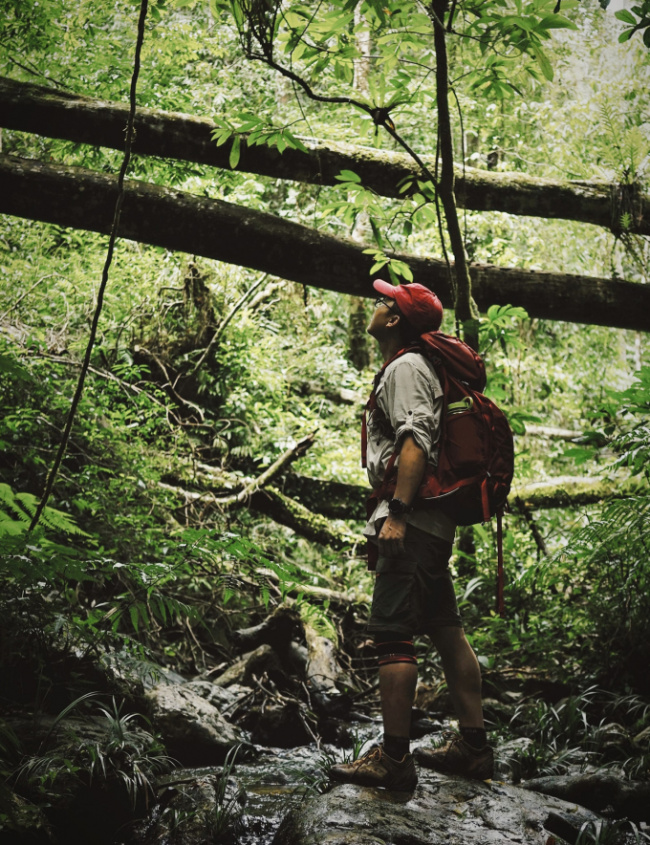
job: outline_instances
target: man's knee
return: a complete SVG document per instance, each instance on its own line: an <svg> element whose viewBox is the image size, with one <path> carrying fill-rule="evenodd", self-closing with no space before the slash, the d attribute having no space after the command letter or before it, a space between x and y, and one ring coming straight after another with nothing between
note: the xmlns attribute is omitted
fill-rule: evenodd
<svg viewBox="0 0 650 845"><path fill-rule="evenodd" d="M374 635L375 646L379 667L391 664L401 663L417 665L417 660L413 640L409 638L400 638L400 635L393 632L380 632Z"/></svg>
<svg viewBox="0 0 650 845"><path fill-rule="evenodd" d="M435 647L442 656L449 654L453 654L464 651L470 647L465 635L464 629L459 626L442 626L430 632L430 639Z"/></svg>

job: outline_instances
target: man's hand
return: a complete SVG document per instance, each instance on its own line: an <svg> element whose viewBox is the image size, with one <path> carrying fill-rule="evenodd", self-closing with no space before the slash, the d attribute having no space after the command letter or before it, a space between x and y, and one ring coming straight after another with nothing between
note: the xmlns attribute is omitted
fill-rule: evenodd
<svg viewBox="0 0 650 845"><path fill-rule="evenodd" d="M404 552L404 539L406 532L406 521L404 517L397 517L389 515L384 522L378 538L378 543L379 553L383 556L389 557L398 555Z"/></svg>

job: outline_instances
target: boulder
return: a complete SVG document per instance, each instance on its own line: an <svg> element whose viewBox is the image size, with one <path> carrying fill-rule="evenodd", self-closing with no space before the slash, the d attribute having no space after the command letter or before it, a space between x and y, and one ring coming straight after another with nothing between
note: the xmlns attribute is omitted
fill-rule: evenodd
<svg viewBox="0 0 650 845"><path fill-rule="evenodd" d="M525 843L529 845L544 845L550 838L543 825L552 812L575 821L574 828L579 829L582 824L598 817L589 811L554 798L543 797L499 782L477 782L444 776L428 771L421 771L419 785L412 795L346 784L338 786L326 794L310 798L288 814L273 839L274 845L419 845L504 845L508 843Z"/></svg>
<svg viewBox="0 0 650 845"><path fill-rule="evenodd" d="M206 700L218 709L225 718L230 718L230 714L236 710L240 702L254 694L254 690L250 687L233 684L227 687L221 687L209 680L196 680L186 683L185 689L190 690Z"/></svg>
<svg viewBox="0 0 650 845"><path fill-rule="evenodd" d="M630 781L606 772L599 771L591 773L576 775L549 776L532 779L523 784L525 789L560 798L569 801L574 801L597 812L618 818L626 818L634 822L650 822L650 783L643 781Z"/></svg>
<svg viewBox="0 0 650 845"><path fill-rule="evenodd" d="M99 671L103 674L107 689L119 697L131 702L138 702L142 700L147 691L162 684L172 685L185 683L185 679L176 673L151 662L136 657L125 652L107 652L102 655L98 665Z"/></svg>
<svg viewBox="0 0 650 845"><path fill-rule="evenodd" d="M161 684L148 691L146 695L146 699L152 721L156 730L161 733L169 754L185 765L217 765L223 763L229 750L245 740L240 731L223 717L217 708L195 692L185 686Z"/></svg>

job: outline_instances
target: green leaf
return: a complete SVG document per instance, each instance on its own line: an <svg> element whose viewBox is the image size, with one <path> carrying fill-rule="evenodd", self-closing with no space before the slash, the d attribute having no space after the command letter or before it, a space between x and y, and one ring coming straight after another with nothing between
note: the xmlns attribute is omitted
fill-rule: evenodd
<svg viewBox="0 0 650 845"><path fill-rule="evenodd" d="M288 147L299 150L306 153L309 151L307 149L300 139L295 136L286 128L283 133Z"/></svg>
<svg viewBox="0 0 650 845"><path fill-rule="evenodd" d="M571 29L576 30L578 27L574 22L562 15L549 15L541 20L536 27L542 29Z"/></svg>
<svg viewBox="0 0 650 845"><path fill-rule="evenodd" d="M361 183L361 178L357 174L352 171L348 170L341 170L339 174L335 176L335 179L339 181L346 182Z"/></svg>
<svg viewBox="0 0 650 845"><path fill-rule="evenodd" d="M399 262L399 270L401 275L405 280L409 282L413 282L414 276L413 278L413 273L410 267L406 264L402 262Z"/></svg>
<svg viewBox="0 0 650 845"><path fill-rule="evenodd" d="M541 50L536 51L536 57L539 63L542 70L544 76L548 81L552 81L554 77L553 69L549 60L545 53Z"/></svg>
<svg viewBox="0 0 650 845"><path fill-rule="evenodd" d="M240 153L241 139L239 135L236 135L233 139L232 147L230 152L229 159L229 164L231 169L235 169L239 163L240 157Z"/></svg>
<svg viewBox="0 0 650 845"><path fill-rule="evenodd" d="M636 19L629 10L623 9L615 12L615 17L619 20L632 25L636 25L637 22Z"/></svg>

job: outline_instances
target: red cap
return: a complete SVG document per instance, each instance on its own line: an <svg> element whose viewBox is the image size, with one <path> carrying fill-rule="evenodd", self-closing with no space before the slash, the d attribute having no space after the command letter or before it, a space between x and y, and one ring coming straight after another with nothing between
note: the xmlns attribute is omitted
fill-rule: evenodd
<svg viewBox="0 0 650 845"><path fill-rule="evenodd" d="M424 286L417 283L401 284L395 286L385 281L377 279L373 283L374 289L384 296L395 300L399 310L412 326L416 330L422 334L428 331L437 330L441 325L443 314L443 307L436 294Z"/></svg>

